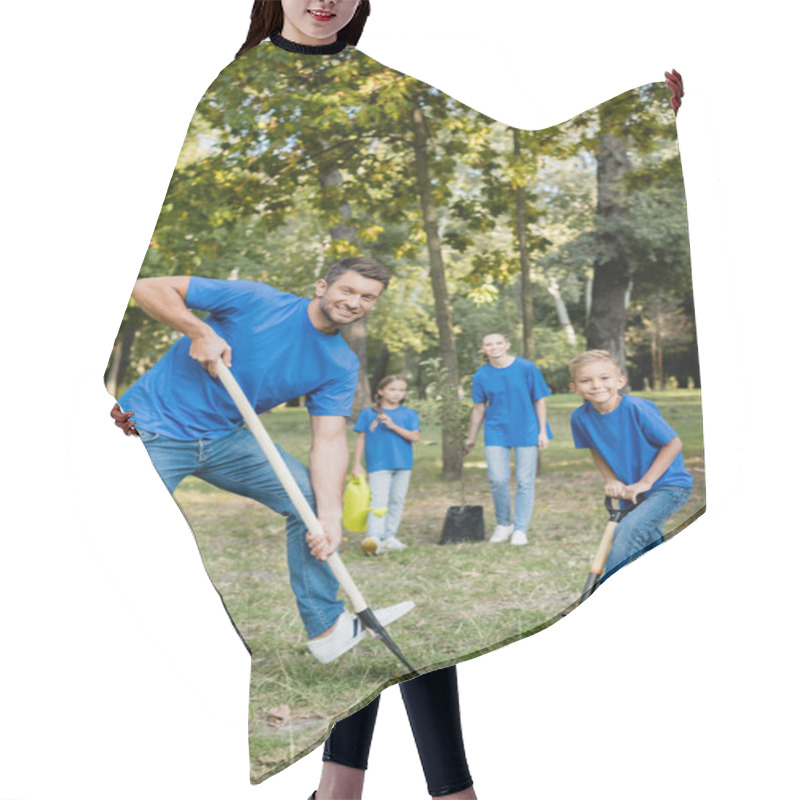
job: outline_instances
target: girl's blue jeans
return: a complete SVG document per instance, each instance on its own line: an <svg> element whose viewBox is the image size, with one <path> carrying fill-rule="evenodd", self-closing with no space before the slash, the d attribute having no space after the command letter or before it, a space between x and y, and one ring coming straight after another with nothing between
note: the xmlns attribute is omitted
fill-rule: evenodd
<svg viewBox="0 0 800 800"><path fill-rule="evenodd" d="M515 451L516 491L514 500L513 517L514 530L527 531L533 511L535 498L535 481L538 453L538 446L513 447L486 445L485 450L490 486L498 525L506 526L512 523L510 483L510 470L511 450Z"/></svg>
<svg viewBox="0 0 800 800"><path fill-rule="evenodd" d="M367 536L382 539L395 537L398 531L404 507L405 499L410 482L411 470L399 469L395 470L379 470L368 473L370 492L370 505L377 508L384 507L388 508L387 514L381 518L370 512L368 519Z"/></svg>
<svg viewBox="0 0 800 800"><path fill-rule="evenodd" d="M291 588L294 592L298 609L309 638L320 635L334 625L343 610L343 602L337 599L339 585L328 564L313 557L305 539L306 528L272 468L251 433L243 426L220 438L189 441L174 440L162 435L140 430L140 436L158 472L171 494L183 478L193 475L226 491L254 499L286 518L287 552ZM312 508L316 508L307 467L278 447L282 457Z"/></svg>
<svg viewBox="0 0 800 800"><path fill-rule="evenodd" d="M685 505L691 494L691 488L675 486L658 486L650 491L642 502L631 508L616 528L614 541L607 561L603 580L645 552L663 542L663 529L665 521Z"/></svg>

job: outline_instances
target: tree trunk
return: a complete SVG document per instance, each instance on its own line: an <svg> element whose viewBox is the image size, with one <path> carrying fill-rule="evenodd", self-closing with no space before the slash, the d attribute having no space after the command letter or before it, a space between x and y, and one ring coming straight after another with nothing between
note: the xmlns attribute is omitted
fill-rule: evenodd
<svg viewBox="0 0 800 800"><path fill-rule="evenodd" d="M371 405L371 395L368 376L367 351L367 321L365 317L341 328L342 336L359 358L359 376L352 407L351 420L356 421L361 411ZM338 223L328 231L333 239L346 241L353 243L356 238L356 229L348 222L352 217L352 209L348 202L338 207L341 217ZM323 187L341 185L343 179L340 170L336 168L320 178Z"/></svg>
<svg viewBox="0 0 800 800"><path fill-rule="evenodd" d="M562 298L558 284L555 278L551 276L549 282L548 291L553 297L559 323L565 333L567 340L570 345L575 345L577 342L575 331L570 319L567 307Z"/></svg>
<svg viewBox="0 0 800 800"><path fill-rule="evenodd" d="M586 332L588 349L608 350L625 371L626 294L631 274L628 251L626 230L628 222L628 196L625 180L632 167L626 151L626 143L611 132L601 106L600 113L600 141L597 156L597 256L595 260L590 312Z"/></svg>
<svg viewBox="0 0 800 800"><path fill-rule="evenodd" d="M381 348L375 361L371 383L371 388L372 396L374 397L379 383L387 374L388 364L390 359L391 353L386 344L382 344Z"/></svg>
<svg viewBox="0 0 800 800"><path fill-rule="evenodd" d="M526 203L524 186L515 186L516 215L515 219L520 265L520 278L521 312L523 333L522 340L523 357L532 361L534 357L534 346L533 327L534 317L533 290L531 278L531 268L528 250ZM520 135L518 129L513 129L513 143L515 160L518 162L521 157Z"/></svg>
<svg viewBox="0 0 800 800"><path fill-rule="evenodd" d="M140 326L143 314L140 308L133 306L128 309L115 342L110 363L105 376L105 384L109 393L115 397L119 396L119 390L123 383L130 363L130 358L133 342Z"/></svg>
<svg viewBox="0 0 800 800"><path fill-rule="evenodd" d="M433 200L428 153L428 133L424 114L420 105L415 105L412 112L412 124L417 185L429 257L430 278L434 295L436 316L443 365L447 374L444 390L444 402L446 406L457 404L459 382L457 356L452 321L447 293L445 271L435 205ZM443 464L442 477L446 480L459 480L462 474L463 460L457 414L444 414L442 425L442 456Z"/></svg>

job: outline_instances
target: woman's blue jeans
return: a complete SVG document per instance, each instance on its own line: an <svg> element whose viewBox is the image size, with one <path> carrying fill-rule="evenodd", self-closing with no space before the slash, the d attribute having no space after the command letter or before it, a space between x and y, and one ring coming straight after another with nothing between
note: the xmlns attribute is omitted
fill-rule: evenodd
<svg viewBox="0 0 800 800"><path fill-rule="evenodd" d="M516 495L514 500L513 517L514 530L527 531L533 511L535 498L535 481L538 453L538 446L510 447L492 445L486 445L485 450L490 486L498 525L506 526L512 523L510 483L510 470L511 450L515 450Z"/></svg>
<svg viewBox="0 0 800 800"><path fill-rule="evenodd" d="M253 499L286 517L287 553L291 587L295 595L298 609L309 638L320 635L334 625L344 608L343 602L337 599L339 585L328 564L313 557L305 539L306 528L272 468L251 433L243 426L220 438L182 441L141 430L140 434L155 467L171 494L183 478L193 475L224 490ZM308 470L297 460L278 447L285 462L309 503L316 508Z"/></svg>
<svg viewBox="0 0 800 800"><path fill-rule="evenodd" d="M685 505L691 494L691 488L675 486L658 486L650 491L642 502L631 508L616 528L614 541L607 560L603 580L639 556L663 542L663 529L665 521Z"/></svg>

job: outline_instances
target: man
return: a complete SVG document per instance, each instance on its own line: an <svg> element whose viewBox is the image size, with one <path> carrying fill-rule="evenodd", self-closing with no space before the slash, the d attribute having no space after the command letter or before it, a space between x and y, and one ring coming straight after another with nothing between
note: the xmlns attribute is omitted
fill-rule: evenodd
<svg viewBox="0 0 800 800"><path fill-rule="evenodd" d="M123 395L112 415L128 433L134 423L157 469L171 493L187 475L195 475L222 489L255 499L287 518L287 554L291 582L312 654L326 664L353 647L366 633L354 615L346 612L337 596L339 585L325 561L341 543L341 498L349 457L346 429L358 377L359 360L340 335L339 328L368 315L391 278L387 269L368 258L346 258L332 265L325 278L317 282L313 300L278 291L259 282L218 280L181 276L138 280L132 296L148 315L185 335ZM309 470L283 451L283 458L307 499L316 510L324 535L311 536L252 435L243 427L240 414L217 377L217 365L220 359L232 372L258 414L296 397L306 395L312 433ZM387 625L411 609L411 602L376 611L380 623ZM202 321L192 309L209 312Z"/></svg>

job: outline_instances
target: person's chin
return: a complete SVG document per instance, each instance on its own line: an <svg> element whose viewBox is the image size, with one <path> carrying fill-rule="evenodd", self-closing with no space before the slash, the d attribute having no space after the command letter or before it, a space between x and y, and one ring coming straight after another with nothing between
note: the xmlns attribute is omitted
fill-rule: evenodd
<svg viewBox="0 0 800 800"><path fill-rule="evenodd" d="M337 319L335 320L338 325L347 325L359 320L364 316L359 314L349 315L339 313L341 314L337 314Z"/></svg>

